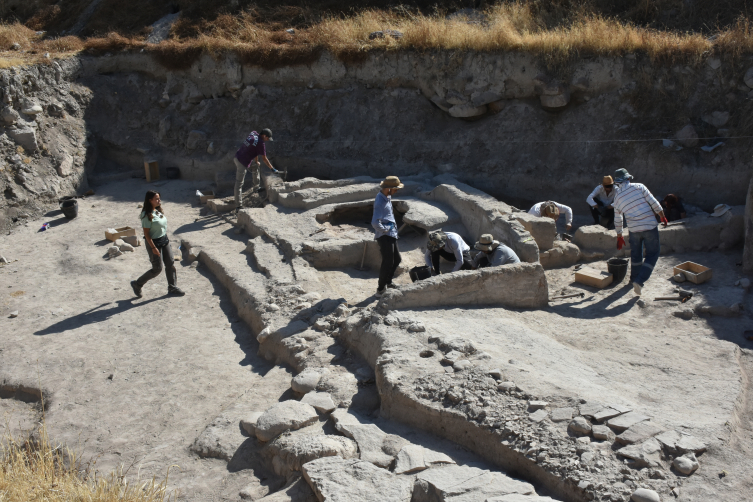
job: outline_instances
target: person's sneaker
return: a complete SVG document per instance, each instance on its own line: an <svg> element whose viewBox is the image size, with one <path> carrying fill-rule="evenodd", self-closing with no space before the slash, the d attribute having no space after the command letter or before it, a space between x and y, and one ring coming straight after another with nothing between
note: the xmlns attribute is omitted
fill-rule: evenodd
<svg viewBox="0 0 753 502"><path fill-rule="evenodd" d="M168 293L169 295L178 296L183 296L186 294L182 290L176 287L172 288L170 288L168 289Z"/></svg>
<svg viewBox="0 0 753 502"><path fill-rule="evenodd" d="M130 282L134 293L136 297L141 298L142 296L142 289L135 280Z"/></svg>
<svg viewBox="0 0 753 502"><path fill-rule="evenodd" d="M393 289L397 289L398 287L398 286L392 283L390 283L385 286L388 288Z"/></svg>
<svg viewBox="0 0 753 502"><path fill-rule="evenodd" d="M386 290L386 288L381 288L383 289L378 289L375 295L377 298L381 298L385 292Z"/></svg>
<svg viewBox="0 0 753 502"><path fill-rule="evenodd" d="M635 293L640 296L642 291L642 287L639 283L635 282L633 282L633 288Z"/></svg>
<svg viewBox="0 0 753 502"><path fill-rule="evenodd" d="M258 193L262 191L263 189L260 187L254 187L252 191L254 193Z"/></svg>

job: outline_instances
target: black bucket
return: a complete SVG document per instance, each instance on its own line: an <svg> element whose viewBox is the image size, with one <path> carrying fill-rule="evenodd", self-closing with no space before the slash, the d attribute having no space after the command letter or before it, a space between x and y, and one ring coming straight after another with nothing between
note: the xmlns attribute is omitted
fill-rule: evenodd
<svg viewBox="0 0 753 502"><path fill-rule="evenodd" d="M180 169L177 167L167 167L166 169L166 173L167 179L179 179L180 177Z"/></svg>
<svg viewBox="0 0 753 502"><path fill-rule="evenodd" d="M61 209L64 215L68 219L72 219L76 217L78 213L78 205L77 200L73 199L71 200L67 200L63 201L61 205Z"/></svg>
<svg viewBox="0 0 753 502"><path fill-rule="evenodd" d="M616 284L621 282L625 277L627 272L628 264L628 260L619 258L612 258L607 261L608 267L608 272L613 274L613 283Z"/></svg>
<svg viewBox="0 0 753 502"><path fill-rule="evenodd" d="M418 280L422 280L427 279L431 277L431 269L427 266L422 266L420 267L414 267L409 271L409 275L413 283Z"/></svg>

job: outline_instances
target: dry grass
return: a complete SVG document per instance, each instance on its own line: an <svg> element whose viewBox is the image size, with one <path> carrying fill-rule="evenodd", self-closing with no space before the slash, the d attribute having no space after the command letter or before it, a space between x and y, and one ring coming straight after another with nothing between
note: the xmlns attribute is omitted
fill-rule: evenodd
<svg viewBox="0 0 753 502"><path fill-rule="evenodd" d="M43 424L36 441L29 439L19 442L9 437L4 438L0 447L0 500L11 502L162 502L170 499L166 490L167 478L159 484L153 479L145 484L138 481L129 482L123 473L114 473L105 478L91 476L87 470L67 448L53 446L50 442Z"/></svg>
<svg viewBox="0 0 753 502"><path fill-rule="evenodd" d="M129 37L115 32L82 40L75 37L66 37L53 40L39 40L35 32L18 23L0 25L0 50L8 50L15 41L25 51L72 52L83 50L96 54L145 49L169 69L187 69L203 52L216 56L228 53L236 53L243 62L268 68L311 63L324 51L329 51L347 63L361 61L372 51L463 51L502 52L519 51L534 54L550 68L563 68L575 59L586 56L619 56L629 53L645 54L656 64L696 63L713 54L738 56L753 53L753 31L749 18L739 17L737 22L717 30L711 38L698 32L682 32L656 29L597 14L582 6L571 13L566 11L577 0L547 1L515 2L492 5L484 11L485 21L474 23L462 18L448 19L443 12L424 14L415 9L363 10L313 19L309 10L280 5L273 16L267 17L252 6L235 13L217 11L210 17L199 19L185 16L173 27L171 39L158 45L145 44L144 29ZM369 33L387 29L397 30L405 34L399 40L391 37L369 40ZM284 13L301 22L293 35L285 32ZM632 7L630 16L635 19L650 3L644 2ZM52 6L32 20L39 25L43 18L55 14Z"/></svg>

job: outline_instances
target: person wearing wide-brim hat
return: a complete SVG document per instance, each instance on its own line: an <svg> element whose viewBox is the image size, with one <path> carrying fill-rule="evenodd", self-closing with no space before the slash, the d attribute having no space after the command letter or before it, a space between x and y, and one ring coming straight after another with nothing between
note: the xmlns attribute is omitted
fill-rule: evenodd
<svg viewBox="0 0 753 502"><path fill-rule="evenodd" d="M631 256L630 280L636 294L640 295L645 282L649 279L658 260L660 251L659 232L655 214L659 216L664 227L668 223L661 205L643 184L631 182L633 178L624 167L614 172L614 180L617 187L617 193L613 202L615 210L615 228L617 235L617 249L621 249L625 244L623 236L623 217L626 218L630 232L629 237Z"/></svg>
<svg viewBox="0 0 753 502"><path fill-rule="evenodd" d="M614 218L614 209L612 205L616 192L614 189L614 182L612 176L607 175L603 177L602 183L595 188L588 197L587 200L595 224L601 225L607 229L613 224Z"/></svg>
<svg viewBox="0 0 753 502"><path fill-rule="evenodd" d="M453 232L433 231L428 236L427 248L425 254L425 262L435 275L440 274L440 258L455 263L452 272L460 270L471 270L474 268L470 253L470 248L459 234Z"/></svg>
<svg viewBox="0 0 753 502"><path fill-rule="evenodd" d="M508 264L520 263L520 260L514 251L507 246L494 239L491 234L482 234L473 247L481 252L476 255L473 260L474 268L493 267Z"/></svg>
<svg viewBox="0 0 753 502"><path fill-rule="evenodd" d="M398 233L391 200L391 196L404 186L397 176L387 176L380 184L380 190L375 199L373 215L371 224L375 231L375 238L378 243L382 260L380 270L376 296L380 298L387 288L397 288L392 282L395 273L401 261L401 257L397 245Z"/></svg>

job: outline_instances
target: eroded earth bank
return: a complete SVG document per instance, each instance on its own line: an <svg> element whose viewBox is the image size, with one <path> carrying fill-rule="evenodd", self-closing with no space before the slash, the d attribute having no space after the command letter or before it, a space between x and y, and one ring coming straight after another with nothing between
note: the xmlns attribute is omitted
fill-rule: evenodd
<svg viewBox="0 0 753 502"><path fill-rule="evenodd" d="M162 477L171 464L170 485L182 500L349 501L437 501L744 500L752 490L753 448L749 282L742 281L750 159L739 114L749 89L736 64L711 61L639 77L649 64L634 58L583 61L568 76L550 74L525 56L382 55L349 67L325 55L311 66L264 70L206 57L184 71L167 71L142 54L60 60L48 66L2 71L5 234L1 242L0 404L14 435L34 429L43 408L52 438L80 449L102 473L122 465L145 477ZM606 271L604 259L616 255L615 235L577 216L573 243L558 240L554 222L521 211L528 203L553 197L578 209L600 176L624 166L655 192L683 193L690 213L685 226L661 229L662 256L640 299L623 283L600 290L573 283L573 269L584 265ZM128 282L146 270L144 247L113 249L103 231L127 225L139 228L138 207L147 188L162 192L184 298L167 297L161 276L147 285L143 299L133 298ZM411 284L407 270L422 263L426 233L439 228L459 233L469 244L488 231L517 251L522 264L448 274ZM398 173L407 186L392 202L401 226L399 288L375 299L379 253L368 224L380 176ZM276 131L269 157L284 173L264 176L262 197L247 193L247 208L229 214L234 148L248 130L263 127ZM676 121L663 121L639 108L633 91L678 85L683 108ZM687 303L651 301L673 293L672 267L687 260L714 268L711 282L680 285L694 295ZM78 217L68 220L56 209L58 197L78 195ZM159 182L142 180L144 160L158 160L162 170ZM721 219L704 212L722 201L733 206ZM216 192L219 197L202 206L195 190ZM167 179L166 167L179 167L180 179ZM581 292L585 296L558 301L550 297Z"/></svg>

